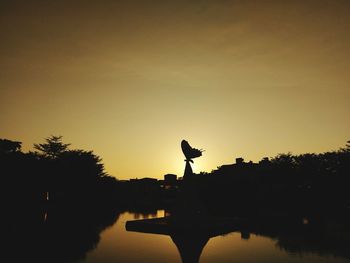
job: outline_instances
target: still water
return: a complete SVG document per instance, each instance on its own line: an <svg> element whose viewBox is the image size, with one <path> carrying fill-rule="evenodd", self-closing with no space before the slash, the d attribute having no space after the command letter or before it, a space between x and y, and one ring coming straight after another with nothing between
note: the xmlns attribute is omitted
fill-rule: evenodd
<svg viewBox="0 0 350 263"><path fill-rule="evenodd" d="M306 235L305 238L300 238L300 235L280 235L276 233L260 234L234 232L221 236L217 236L209 239L204 247L200 256L199 262L204 263L225 262L254 263L292 262L294 263L331 262L333 263L350 262L350 254L347 250L348 244L336 243L334 245L328 237L322 236ZM126 231L125 226L126 221L138 219L160 217L164 216L164 211L160 210L155 213L149 214L142 214L126 212L120 214L114 224L101 231L99 240L95 246L85 254L84 258L76 262L87 263L93 263L102 262L109 263L116 262L133 263L150 262L155 263L159 262L179 263L183 262L178 249L171 237L166 235L138 233ZM328 240L320 241L320 238L328 238ZM196 263L187 261L183 263Z"/></svg>

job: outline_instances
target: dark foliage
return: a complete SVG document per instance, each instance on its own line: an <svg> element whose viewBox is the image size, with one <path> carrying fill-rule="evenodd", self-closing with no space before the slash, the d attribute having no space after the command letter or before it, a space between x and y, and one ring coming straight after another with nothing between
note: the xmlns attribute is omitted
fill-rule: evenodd
<svg viewBox="0 0 350 263"><path fill-rule="evenodd" d="M106 194L101 194L105 189L105 181L109 176L105 173L101 158L91 151L79 150L72 150L68 149L69 145L62 142L62 136L52 136L47 138L45 143L39 144L35 144L33 147L41 152L31 152L25 153L21 152L21 143L4 139L0 140L0 163L2 179L2 190L3 200L7 200L6 205L13 207L30 205L39 206L46 205L49 199L50 203L65 202L88 202L95 201Z"/></svg>
<svg viewBox="0 0 350 263"><path fill-rule="evenodd" d="M294 155L290 153L278 155L271 159L265 158L258 163L246 163L242 161L231 165L224 165L208 174L199 175L193 180L197 180L197 186L200 190L202 198L212 211L226 211L230 213L247 214L262 214L275 213L279 214L302 213L327 213L333 211L349 212L350 206L350 148L348 143L346 147L335 151L316 154L309 154Z"/></svg>
<svg viewBox="0 0 350 263"><path fill-rule="evenodd" d="M46 142L41 144L34 144L34 148L39 151L41 155L45 157L52 158L58 158L61 154L65 153L70 145L71 144L66 144L62 143L62 136L53 136L53 135L45 139Z"/></svg>

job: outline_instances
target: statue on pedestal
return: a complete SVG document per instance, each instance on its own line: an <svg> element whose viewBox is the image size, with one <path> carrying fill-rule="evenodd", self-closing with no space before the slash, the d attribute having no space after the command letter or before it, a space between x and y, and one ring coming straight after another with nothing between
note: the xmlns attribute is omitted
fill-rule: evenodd
<svg viewBox="0 0 350 263"><path fill-rule="evenodd" d="M198 263L202 251L209 240L212 237L229 233L236 229L236 225L232 224L231 219L214 217L210 215L200 199L197 187L198 180L194 175L190 163L194 163L192 159L202 156L203 150L192 148L186 140L182 140L181 145L182 150L186 158L185 160L186 164L182 183L176 200L170 216L160 218L129 221L126 224L126 230L147 233L169 235L178 249L183 263Z"/></svg>
<svg viewBox="0 0 350 263"><path fill-rule="evenodd" d="M183 179L187 179L192 177L193 175L192 167L191 167L190 163L194 163L192 159L202 156L202 154L203 150L195 149L197 148L192 148L186 140L182 140L181 145L182 150L186 158L185 160L186 164L184 174Z"/></svg>

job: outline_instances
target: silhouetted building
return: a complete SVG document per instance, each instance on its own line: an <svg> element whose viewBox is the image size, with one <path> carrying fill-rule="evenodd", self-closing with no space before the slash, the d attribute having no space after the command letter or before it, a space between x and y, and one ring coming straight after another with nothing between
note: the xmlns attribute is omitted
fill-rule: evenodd
<svg viewBox="0 0 350 263"><path fill-rule="evenodd" d="M268 157L264 157L264 159L263 157L261 161L259 161L259 164L264 166L267 165L271 164L271 162Z"/></svg>
<svg viewBox="0 0 350 263"><path fill-rule="evenodd" d="M163 186L164 184L164 189L172 189L177 187L177 176L174 174L165 174L164 177L164 181Z"/></svg>
<svg viewBox="0 0 350 263"><path fill-rule="evenodd" d="M236 158L236 165L242 165L244 162L244 158L240 157L238 158Z"/></svg>
<svg viewBox="0 0 350 263"><path fill-rule="evenodd" d="M172 184L176 183L177 179L177 175L173 174L165 174L164 177L164 182L170 184Z"/></svg>
<svg viewBox="0 0 350 263"><path fill-rule="evenodd" d="M135 193L142 194L140 193L147 194L153 194L159 191L160 189L160 183L157 179L151 178L144 178L140 179L130 179L129 183L133 192Z"/></svg>
<svg viewBox="0 0 350 263"><path fill-rule="evenodd" d="M250 238L250 233L247 231L241 231L241 239L245 240L249 240Z"/></svg>
<svg viewBox="0 0 350 263"><path fill-rule="evenodd" d="M230 164L219 166L217 170L213 171L215 175L215 173L217 173L221 175L240 175L250 173L248 174L254 173L258 164L251 161L247 162L244 162L244 158L240 157L239 157L235 159L235 163L234 164Z"/></svg>

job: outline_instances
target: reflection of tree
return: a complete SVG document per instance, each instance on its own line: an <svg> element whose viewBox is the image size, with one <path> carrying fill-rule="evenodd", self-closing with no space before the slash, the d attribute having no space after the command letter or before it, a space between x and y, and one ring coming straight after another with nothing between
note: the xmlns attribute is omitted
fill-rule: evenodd
<svg viewBox="0 0 350 263"><path fill-rule="evenodd" d="M277 246L280 248L292 253L304 254L305 253L314 253L323 256L327 256L331 255L337 257L342 257L350 259L350 241L349 237L345 237L345 233L342 233L343 237L339 236L334 236L336 230L334 228L331 232L327 233L320 231L302 232L290 233L286 234L282 233L278 236ZM350 235L349 231L346 235Z"/></svg>
<svg viewBox="0 0 350 263"><path fill-rule="evenodd" d="M70 207L72 208L61 208L51 209L46 216L37 212L37 218L29 218L24 215L19 218L13 218L10 230L6 232L6 250L13 262L19 262L22 260L26 262L73 262L84 259L87 253L96 247L100 239L100 235L103 230L115 223L118 219L120 212L116 210L93 208L95 209L87 208L82 209ZM33 210L30 215L34 215Z"/></svg>
<svg viewBox="0 0 350 263"><path fill-rule="evenodd" d="M59 211L58 214L49 214L47 223L46 224L44 251L46 251L48 257L60 258L61 262L73 260L79 260L85 258L87 252L95 248L100 240L100 234L105 228L114 224L120 213L112 212L104 213L101 211L73 211L67 214L66 211Z"/></svg>
<svg viewBox="0 0 350 263"><path fill-rule="evenodd" d="M263 219L253 220L239 229L243 233L251 233L271 238L276 240L276 246L281 249L294 254L298 254L313 253L322 256L332 256L350 259L350 227L348 222L349 218L323 219L325 220L316 219L306 224L301 220L297 219L286 219L280 218L273 220L265 220Z"/></svg>

